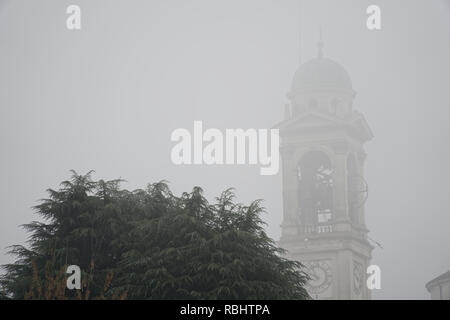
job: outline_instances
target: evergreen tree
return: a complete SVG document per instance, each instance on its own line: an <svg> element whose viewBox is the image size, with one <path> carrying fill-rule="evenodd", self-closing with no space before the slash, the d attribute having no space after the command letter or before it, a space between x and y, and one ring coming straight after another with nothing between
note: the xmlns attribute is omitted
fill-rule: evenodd
<svg viewBox="0 0 450 320"><path fill-rule="evenodd" d="M73 172L72 178L62 183L58 191L48 189L49 198L43 200L35 208L42 221L23 225L30 234L28 247L18 245L11 247L10 253L16 256L16 262L2 266L6 272L0 279L0 284L8 296L19 299L28 298L48 299L69 298L116 298L125 296L135 299L305 299L309 298L304 287L307 278L300 263L283 258L283 251L266 235L261 215L264 211L258 200L247 206L234 202L234 195L231 189L224 191L212 205L204 198L202 189L196 186L191 193L184 193L179 197L173 195L164 181L149 185L146 190L127 191L120 188L120 180L106 181L92 181L91 172L83 176ZM79 265L83 273L83 294L65 289L64 269L71 264Z"/></svg>

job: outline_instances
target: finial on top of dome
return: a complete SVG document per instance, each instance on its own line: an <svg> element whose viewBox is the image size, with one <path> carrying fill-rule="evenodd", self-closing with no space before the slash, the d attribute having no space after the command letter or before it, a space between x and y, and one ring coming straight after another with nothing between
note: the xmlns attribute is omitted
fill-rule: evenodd
<svg viewBox="0 0 450 320"><path fill-rule="evenodd" d="M317 45L318 47L318 58L323 58L323 50L324 44L322 38L322 28L323 27L319 26L319 41Z"/></svg>

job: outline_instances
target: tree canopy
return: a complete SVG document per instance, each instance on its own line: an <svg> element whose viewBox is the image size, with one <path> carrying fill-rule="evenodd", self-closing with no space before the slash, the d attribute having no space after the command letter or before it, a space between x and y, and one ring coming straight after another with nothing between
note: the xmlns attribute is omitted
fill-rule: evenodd
<svg viewBox="0 0 450 320"><path fill-rule="evenodd" d="M29 232L28 246L16 245L11 247L10 253L16 257L15 262L3 266L5 274L0 277L0 292L4 290L6 296L17 299L105 299L120 298L143 299L309 299L304 286L307 278L300 263L283 258L283 252L265 232L261 214L265 211L258 199L247 206L236 202L232 188L226 190L211 204L204 198L202 188L196 187L178 197L173 195L165 181L148 185L145 190L128 191L120 187L121 180L103 181L93 181L91 172L81 176L73 171L71 179L61 183L59 190L48 189L48 198L43 200L34 208L41 219L22 226ZM65 286L67 265L78 265L83 272L82 290L68 290Z"/></svg>

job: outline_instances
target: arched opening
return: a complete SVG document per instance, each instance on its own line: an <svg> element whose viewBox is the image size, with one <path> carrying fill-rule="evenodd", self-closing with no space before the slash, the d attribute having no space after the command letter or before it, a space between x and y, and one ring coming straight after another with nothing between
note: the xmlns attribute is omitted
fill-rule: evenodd
<svg viewBox="0 0 450 320"><path fill-rule="evenodd" d="M298 191L300 212L302 223L308 225L330 221L332 217L333 197L333 171L330 160L326 154L320 151L313 151L304 155L301 159L298 166Z"/></svg>

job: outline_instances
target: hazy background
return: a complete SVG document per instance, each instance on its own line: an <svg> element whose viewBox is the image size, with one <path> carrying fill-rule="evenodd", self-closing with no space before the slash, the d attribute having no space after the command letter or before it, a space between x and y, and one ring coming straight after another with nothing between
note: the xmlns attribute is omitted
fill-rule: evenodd
<svg viewBox="0 0 450 320"><path fill-rule="evenodd" d="M301 12L298 0L289 0L91 1L22 1L0 1L0 264L9 262L5 247L26 241L26 234L17 226L37 218L31 209L50 187L56 188L59 182L68 178L70 168L82 174L93 168L96 179L124 178L128 189L143 188L147 183L167 179L176 195L197 185L204 187L207 198L211 200L230 185L236 188L238 200L246 202L259 198L265 199L269 234L278 240L282 216L281 176L259 176L259 166L174 166L170 160L170 133L177 128L183 127L192 131L193 120L202 120L205 128L268 128L282 120L286 96L300 57L304 61L316 56L319 24L323 30L325 56L341 63L350 73L356 93L355 108L364 113L375 135L375 139L367 144L366 176L370 189L366 212L370 236L382 244L385 249L374 249L372 263L380 266L382 271L381 290L373 291L373 298L430 298L424 283L450 269L450 153L449 149L450 87L450 0L425 1L303 0ZM380 5L382 13L382 31L369 31L366 27L366 7L371 4ZM78 4L82 11L82 31L66 30L66 6Z"/></svg>

